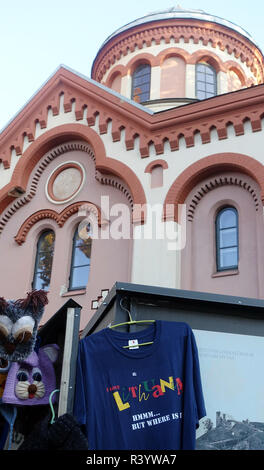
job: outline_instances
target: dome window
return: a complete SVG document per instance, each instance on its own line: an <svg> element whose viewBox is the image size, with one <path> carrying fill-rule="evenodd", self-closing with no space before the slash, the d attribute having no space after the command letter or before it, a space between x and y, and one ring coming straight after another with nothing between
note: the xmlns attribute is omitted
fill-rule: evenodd
<svg viewBox="0 0 264 470"><path fill-rule="evenodd" d="M150 86L151 72L151 68L149 64L140 64L135 70L133 74L132 81L132 90L131 97L134 101L138 102L142 102L150 100Z"/></svg>
<svg viewBox="0 0 264 470"><path fill-rule="evenodd" d="M201 100L215 96L217 93L216 72L214 68L206 63L205 62L196 64L196 97Z"/></svg>

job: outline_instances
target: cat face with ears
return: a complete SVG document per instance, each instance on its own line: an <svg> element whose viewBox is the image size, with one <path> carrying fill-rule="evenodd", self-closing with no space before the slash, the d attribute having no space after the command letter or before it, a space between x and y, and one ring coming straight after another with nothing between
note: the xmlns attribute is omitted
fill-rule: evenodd
<svg viewBox="0 0 264 470"><path fill-rule="evenodd" d="M8 372L2 399L4 403L23 406L28 405L38 405L49 404L50 393L56 389L56 378L54 366L59 354L59 347L55 344L50 344L39 348L38 352L34 351L25 359L20 362L16 362L12 363Z"/></svg>
<svg viewBox="0 0 264 470"><path fill-rule="evenodd" d="M44 306L48 303L47 294L44 290L34 290L28 293L26 298L15 300L5 300L2 296L0 299L0 357L10 361L20 361L29 355L34 349L39 322L44 312Z"/></svg>

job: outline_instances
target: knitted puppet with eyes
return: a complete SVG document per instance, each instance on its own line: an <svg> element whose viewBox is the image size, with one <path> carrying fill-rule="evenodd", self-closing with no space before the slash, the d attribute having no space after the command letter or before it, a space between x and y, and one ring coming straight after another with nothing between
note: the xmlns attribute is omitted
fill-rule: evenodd
<svg viewBox="0 0 264 470"><path fill-rule="evenodd" d="M34 290L31 292L27 293L27 297L23 299L13 300L5 300L2 296L0 299L0 357L10 361L20 361L27 357L33 350L36 342L36 338L39 322L44 312L44 306L48 303L47 294L44 290Z"/></svg>
<svg viewBox="0 0 264 470"><path fill-rule="evenodd" d="M3 403L17 405L41 405L48 404L51 392L56 388L56 376L54 366L59 354L59 347L55 344L49 344L39 348L38 352L34 351L26 358L24 360L17 362L12 362L8 373L2 399Z"/></svg>

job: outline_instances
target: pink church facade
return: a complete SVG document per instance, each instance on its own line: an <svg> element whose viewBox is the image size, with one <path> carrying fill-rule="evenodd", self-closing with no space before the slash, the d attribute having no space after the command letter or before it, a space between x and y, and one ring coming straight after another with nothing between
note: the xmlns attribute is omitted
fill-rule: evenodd
<svg viewBox="0 0 264 470"><path fill-rule="evenodd" d="M264 180L263 133L264 61L262 53L251 37L239 27L198 10L187 11L175 8L141 18L120 29L104 42L94 61L90 80L62 65L42 88L3 131L0 137L0 220L1 294L6 298L19 298L33 288L45 288L49 293L49 300L43 320L44 324L70 296L82 306L81 329L85 326L104 297L116 281L264 299L264 225L263 220Z"/></svg>

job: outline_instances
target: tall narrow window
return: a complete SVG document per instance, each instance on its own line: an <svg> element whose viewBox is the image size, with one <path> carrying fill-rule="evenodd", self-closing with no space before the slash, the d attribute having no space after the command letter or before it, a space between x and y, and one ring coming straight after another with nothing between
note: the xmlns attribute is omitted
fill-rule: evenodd
<svg viewBox="0 0 264 470"><path fill-rule="evenodd" d="M141 102L148 101L150 98L150 86L151 72L151 68L149 64L142 64L138 66L134 72L132 79L132 91L131 96L134 101Z"/></svg>
<svg viewBox="0 0 264 470"><path fill-rule="evenodd" d="M221 210L217 215L216 220L216 243L217 265L217 271L229 270L238 268L238 214L236 209L232 207L226 207Z"/></svg>
<svg viewBox="0 0 264 470"><path fill-rule="evenodd" d="M212 67L206 63L198 63L196 66L196 97L201 100L204 99L209 98L217 94L216 73L213 67Z"/></svg>
<svg viewBox="0 0 264 470"><path fill-rule="evenodd" d="M51 273L52 269L53 257L54 249L55 235L52 230L47 230L42 233L38 239L37 248L33 281L32 284L33 289L39 289L48 290L50 286Z"/></svg>
<svg viewBox="0 0 264 470"><path fill-rule="evenodd" d="M72 252L71 269L69 283L69 290L83 289L86 288L89 276L90 270L90 266L91 252L92 242L91 238L81 238L77 228L75 231L73 239ZM90 232L90 223L87 226L87 233Z"/></svg>

